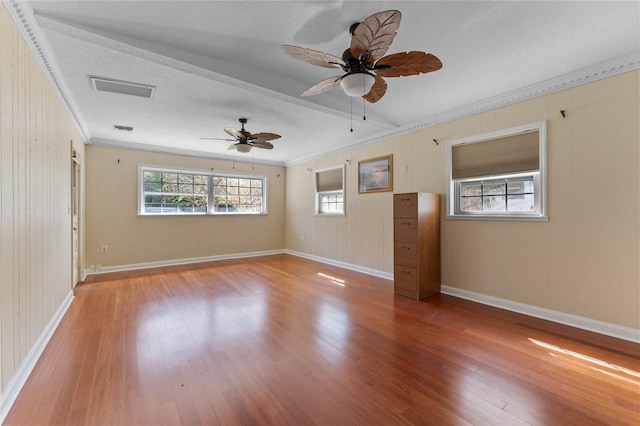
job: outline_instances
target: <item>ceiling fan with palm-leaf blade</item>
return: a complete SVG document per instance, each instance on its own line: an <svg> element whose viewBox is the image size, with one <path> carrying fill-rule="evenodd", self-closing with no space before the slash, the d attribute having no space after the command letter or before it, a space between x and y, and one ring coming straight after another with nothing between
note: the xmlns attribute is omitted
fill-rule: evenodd
<svg viewBox="0 0 640 426"><path fill-rule="evenodd" d="M311 49L283 44L282 48L286 53L296 59L318 66L329 68L341 68L346 74L325 79L303 92L302 96L315 95L329 91L340 85L348 96L361 96L370 103L378 102L386 93L387 84L383 78L409 76L436 71L442 67L441 61L434 55L419 51L404 52L384 56L396 35L401 19L401 13L395 9L372 14L361 23L352 24L350 31L352 36L349 49L345 50L341 58L330 54Z"/></svg>
<svg viewBox="0 0 640 426"><path fill-rule="evenodd" d="M203 138L199 138L201 139L231 141L236 141L227 148L230 150L234 149L244 153L251 151L252 147L255 147L265 149L273 149L274 146L269 141L277 139L281 137L279 134L263 132L253 134L247 131L244 126L248 120L247 118L239 118L239 122L241 123L241 131L230 127L224 128L224 131L233 137L235 139Z"/></svg>

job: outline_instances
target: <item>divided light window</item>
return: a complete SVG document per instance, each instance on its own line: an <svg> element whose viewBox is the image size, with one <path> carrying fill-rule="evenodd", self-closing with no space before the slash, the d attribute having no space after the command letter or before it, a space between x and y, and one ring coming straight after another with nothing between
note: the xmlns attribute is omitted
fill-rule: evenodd
<svg viewBox="0 0 640 426"><path fill-rule="evenodd" d="M139 213L143 215L190 215L213 214L266 214L266 177L260 176L244 176L229 174L184 170L164 169L140 166L139 171L140 180L139 193Z"/></svg>
<svg viewBox="0 0 640 426"><path fill-rule="evenodd" d="M447 147L448 195L447 218L454 219L486 219L547 220L545 204L545 178L546 124L542 122L534 124L450 142Z"/></svg>
<svg viewBox="0 0 640 426"><path fill-rule="evenodd" d="M344 166L336 168L321 170L314 173L316 196L316 206L315 213L321 215L344 215Z"/></svg>

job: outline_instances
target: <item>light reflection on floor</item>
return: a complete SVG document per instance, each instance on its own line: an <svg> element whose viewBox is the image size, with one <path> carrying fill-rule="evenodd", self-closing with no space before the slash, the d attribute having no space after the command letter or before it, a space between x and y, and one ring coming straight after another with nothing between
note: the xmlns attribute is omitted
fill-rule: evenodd
<svg viewBox="0 0 640 426"><path fill-rule="evenodd" d="M555 345L540 341L532 338L527 339L538 346L551 350L550 355L556 357L559 355L565 355L585 361L603 368L599 368L591 366L592 370L599 372L611 377L618 379L640 386L640 380L637 380L632 377L640 379L640 372L613 364L603 360L592 357L570 350L561 348Z"/></svg>
<svg viewBox="0 0 640 426"><path fill-rule="evenodd" d="M335 363L341 363L345 358L351 331L352 325L349 313L345 312L343 308L327 302L322 302L318 307L316 319L316 346L323 354L327 359Z"/></svg>
<svg viewBox="0 0 640 426"><path fill-rule="evenodd" d="M334 277L330 275L319 272L318 274L319 276L327 279L330 283L335 284L339 286L345 287L346 285L346 281L339 278Z"/></svg>

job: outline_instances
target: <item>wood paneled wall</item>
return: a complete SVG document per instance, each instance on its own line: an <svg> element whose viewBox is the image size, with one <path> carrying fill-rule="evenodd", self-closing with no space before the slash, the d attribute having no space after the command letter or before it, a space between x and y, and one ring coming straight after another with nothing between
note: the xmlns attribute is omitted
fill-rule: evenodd
<svg viewBox="0 0 640 426"><path fill-rule="evenodd" d="M442 283L447 286L630 328L640 329L640 244L639 109L640 71L631 71L569 89L302 163L287 168L287 216L286 243L287 249L392 273L392 193L358 195L357 190L357 161L389 153L394 155L394 192L441 192L444 213L446 185L445 178L446 141L545 120L548 126L547 157L549 222L466 221L442 219ZM313 178L308 169L319 169L343 164L347 161L346 217L319 217L313 215Z"/></svg>
<svg viewBox="0 0 640 426"><path fill-rule="evenodd" d="M72 285L71 266L71 158L72 140L76 150L83 155L83 144L51 86L8 15L3 5L0 9L0 230L0 354L1 394L5 395L7 387L71 290Z"/></svg>

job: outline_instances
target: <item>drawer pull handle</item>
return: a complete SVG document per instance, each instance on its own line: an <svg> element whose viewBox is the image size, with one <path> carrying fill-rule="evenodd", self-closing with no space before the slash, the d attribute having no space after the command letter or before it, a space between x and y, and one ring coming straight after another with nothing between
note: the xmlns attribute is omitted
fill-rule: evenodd
<svg viewBox="0 0 640 426"><path fill-rule="evenodd" d="M408 246L404 246L401 248L409 250L412 248Z"/></svg>
<svg viewBox="0 0 640 426"><path fill-rule="evenodd" d="M410 271L406 270L402 270L402 273L410 274Z"/></svg>
<svg viewBox="0 0 640 426"><path fill-rule="evenodd" d="M410 201L410 198L401 198L400 200L402 201L400 202L405 201Z"/></svg>
<svg viewBox="0 0 640 426"><path fill-rule="evenodd" d="M401 225L404 225L407 226L411 224L408 222L402 222Z"/></svg>

